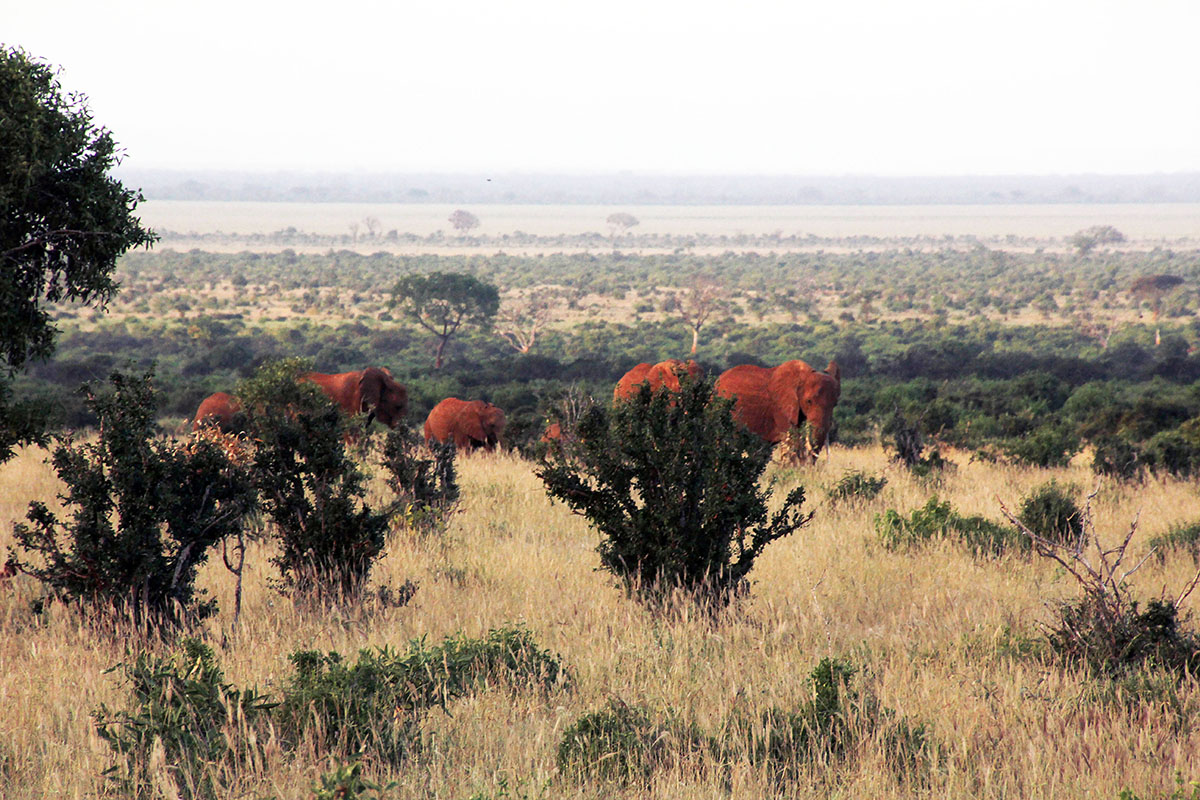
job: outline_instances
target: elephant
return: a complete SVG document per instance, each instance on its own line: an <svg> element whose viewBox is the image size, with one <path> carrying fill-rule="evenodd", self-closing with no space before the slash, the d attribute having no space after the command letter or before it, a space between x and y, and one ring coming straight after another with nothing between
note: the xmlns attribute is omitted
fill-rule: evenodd
<svg viewBox="0 0 1200 800"><path fill-rule="evenodd" d="M681 387L680 380L684 373L694 379L703 377L703 370L693 359L686 362L677 359L669 359L655 364L641 363L629 370L618 382L614 390L614 402L625 400L636 394L641 384L648 382L652 392L665 386L670 392L679 392Z"/></svg>
<svg viewBox="0 0 1200 800"><path fill-rule="evenodd" d="M784 440L792 428L806 422L811 428L807 455L813 460L825 444L832 422L833 409L839 399L841 371L833 359L823 373L800 360L791 360L772 368L745 365L735 366L720 375L715 385L717 395L735 400L733 415L738 422L765 441L776 444Z"/></svg>
<svg viewBox="0 0 1200 800"><path fill-rule="evenodd" d="M387 368L369 367L360 371L335 374L308 373L301 378L315 384L348 414L367 413L367 427L375 418L390 428L395 428L407 415L408 397L406 388L395 380Z"/></svg>
<svg viewBox="0 0 1200 800"><path fill-rule="evenodd" d="M469 453L478 447L491 452L497 445L506 425L504 410L488 402L482 400L464 401L452 396L441 401L431 410L424 425L424 437L427 443L453 441L459 452Z"/></svg>
<svg viewBox="0 0 1200 800"><path fill-rule="evenodd" d="M241 404L236 398L226 392L217 392L206 397L200 404L191 424L191 428L193 432L205 425L214 425L220 429L227 432L233 428L234 415L241 411Z"/></svg>
<svg viewBox="0 0 1200 800"><path fill-rule="evenodd" d="M393 429L407 414L408 404L407 389L395 380L386 368L369 367L364 370L337 374L307 373L300 378L314 383L335 403L349 414L367 413L367 426L374 418ZM234 415L242 409L239 400L226 392L217 392L205 398L201 403L192 422L192 431L197 430L201 425L214 423L224 431L231 430Z"/></svg>

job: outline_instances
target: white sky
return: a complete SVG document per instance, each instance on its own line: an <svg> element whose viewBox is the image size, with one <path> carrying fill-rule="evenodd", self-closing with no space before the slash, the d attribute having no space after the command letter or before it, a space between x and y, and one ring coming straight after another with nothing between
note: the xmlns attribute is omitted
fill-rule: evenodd
<svg viewBox="0 0 1200 800"><path fill-rule="evenodd" d="M96 120L113 131L133 167L469 172L490 171L927 175L1178 172L1200 169L1200 0L871 0L691 2L546 0L429 0L296 2L136 0L0 0L0 42L62 66L64 87L86 92Z"/></svg>

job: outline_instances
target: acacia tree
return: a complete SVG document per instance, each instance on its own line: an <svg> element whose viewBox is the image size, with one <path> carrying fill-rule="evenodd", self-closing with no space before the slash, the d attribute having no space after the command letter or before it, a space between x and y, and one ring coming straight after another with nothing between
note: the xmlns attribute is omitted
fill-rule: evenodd
<svg viewBox="0 0 1200 800"><path fill-rule="evenodd" d="M102 308L118 289L112 277L117 257L133 247L151 244L156 238L132 213L143 197L107 174L120 160L112 134L94 123L83 94L63 92L56 69L14 48L1 48L0 53L0 317L0 461L7 460L18 443L40 438L43 416L27 403L11 403L9 380L28 360L46 358L53 350L56 330L44 305L65 300Z"/></svg>
<svg viewBox="0 0 1200 800"><path fill-rule="evenodd" d="M445 345L463 324L488 325L499 309L499 291L497 287L482 281L469 274L433 272L427 275L407 275L392 288L393 303L406 316L435 335L438 340L435 356L435 368L442 368Z"/></svg>
<svg viewBox="0 0 1200 800"><path fill-rule="evenodd" d="M478 217L470 212L462 209L456 209L450 216L448 220L456 230L464 234L480 225L480 221Z"/></svg>
<svg viewBox="0 0 1200 800"><path fill-rule="evenodd" d="M1079 255L1087 255L1099 245L1121 243L1126 241L1124 234L1112 226L1104 225L1097 225L1077 232L1070 237L1070 244L1075 247Z"/></svg>
<svg viewBox="0 0 1200 800"><path fill-rule="evenodd" d="M607 216L606 223L609 225L611 234L615 238L617 231L626 232L641 222L634 216L627 212L617 212Z"/></svg>
<svg viewBox="0 0 1200 800"><path fill-rule="evenodd" d="M496 333L518 352L526 354L531 351L540 332L555 319L555 311L558 304L558 299L555 293L544 289L537 289L510 300L498 313L495 326Z"/></svg>
<svg viewBox="0 0 1200 800"><path fill-rule="evenodd" d="M700 331L714 312L727 307L727 293L724 288L715 282L708 280L700 279L693 282L687 290L675 298L674 311L692 330L693 336L690 353L694 355L697 351Z"/></svg>

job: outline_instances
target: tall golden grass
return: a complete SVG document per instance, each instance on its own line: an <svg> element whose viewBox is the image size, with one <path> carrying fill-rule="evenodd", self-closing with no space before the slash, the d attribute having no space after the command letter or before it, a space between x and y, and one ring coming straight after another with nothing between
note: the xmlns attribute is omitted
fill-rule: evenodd
<svg viewBox="0 0 1200 800"><path fill-rule="evenodd" d="M906 512L936 493L962 511L1000 520L999 501L1012 506L1033 487L1052 477L1090 489L1096 482L1084 465L1045 471L967 461L933 484L889 464L881 448L834 449L815 466L775 474L783 489L802 482L817 513L810 526L769 548L755 569L750 597L713 622L682 606L657 618L623 595L597 566L596 535L581 518L547 499L530 463L510 454L459 459L464 501L444 535L422 537L396 531L372 581L397 585L411 579L420 586L409 606L318 611L299 607L272 589L269 543L253 544L248 554L241 622L233 627L233 578L216 558L201 574L201 583L221 603L221 613L203 627L231 683L269 689L290 671L287 654L304 648L343 652L462 631L473 636L510 621L526 623L541 645L561 654L573 677L572 691L542 695L485 691L428 716L421 753L394 770L371 764L374 777L399 781L396 797L466 798L507 784L533 796L642 798L777 797L1115 798L1127 787L1146 799L1172 790L1176 773L1200 779L1199 691L1195 682L1181 681L1178 695L1194 717L1180 728L1166 704L1145 698L1123 702L1094 677L1013 655L1012 639L1037 635L1037 623L1049 619L1046 603L1077 594L1071 578L1049 561L1012 556L979 560L948 541L907 553L889 552L874 541L872 516L890 507ZM574 782L556 773L555 750L566 726L614 698L674 713L719 736L734 713L803 703L810 669L824 656L843 657L859 669L855 684L870 686L885 706L929 725L943 750L926 786L898 784L888 773L883 743L870 740L860 756L842 765L818 767L782 790L749 761L717 765L697 756L657 773L650 788ZM141 645L134 637L98 630L76 611L58 607L39 620L28 609L39 587L20 575L0 587L0 798L93 798L105 787L100 773L114 761L89 716L100 704L127 705L119 674L105 672ZM1154 480L1140 487L1101 483L1094 507L1100 538L1116 541L1140 513L1135 549L1173 524L1200 518L1195 483ZM60 488L41 451L27 451L0 469L0 548L6 549L30 499L52 500ZM304 797L328 763L316 758L279 757L252 784L257 796ZM886 474L889 483L878 498L861 504L830 504L824 492L850 468ZM1195 568L1187 556L1149 562L1133 579L1146 598L1182 588ZM372 490L383 499L382 480Z"/></svg>

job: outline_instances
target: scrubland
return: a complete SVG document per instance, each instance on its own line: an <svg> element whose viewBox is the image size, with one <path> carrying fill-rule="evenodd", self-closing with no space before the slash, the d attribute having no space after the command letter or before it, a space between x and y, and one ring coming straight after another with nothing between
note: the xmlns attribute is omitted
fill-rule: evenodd
<svg viewBox="0 0 1200 800"><path fill-rule="evenodd" d="M412 600L402 608L375 603L324 609L299 606L273 588L270 540L250 544L240 620L234 624L234 579L217 558L205 567L199 584L220 601L220 613L200 628L232 684L273 691L297 649L337 650L343 653L461 632L476 636L507 623L525 624L541 646L559 654L572 678L569 687L547 693L480 692L432 713L422 723L419 748L397 767L366 760L369 775L398 782L394 797L777 797L1116 798L1124 788L1143 798L1167 796L1177 776L1200 778L1200 689L1194 679L1150 677L1138 684L1094 677L1038 656L1041 628L1056 601L1079 595L1075 581L1053 562L1033 556L976 557L949 540L909 551L888 551L876 541L872 518L889 507L908 512L936 494L962 512L1001 520L1000 503L1014 508L1024 493L1052 477L1091 492L1097 534L1105 544L1117 543L1137 520L1131 547L1139 559L1152 535L1200 517L1196 483L1168 479L1135 484L1098 482L1079 456L1070 467L1050 470L979 462L951 453L956 468L933 480L913 478L876 447L834 448L814 466L770 471L782 490L803 483L816 514L807 527L768 548L753 570L750 594L714 619L681 602L655 614L624 595L598 566L596 535L581 518L548 499L531 463L511 454L458 459L463 497L445 532L429 536L396 529L371 581L377 585L418 584ZM581 781L558 772L554 754L565 729L581 716L617 701L692 722L719 741L731 737L731 719L775 707L796 707L810 697L809 673L823 657L837 657L857 669L852 684L898 714L925 724L937 749L922 779L899 780L888 768L887 742L868 736L846 760L812 765L781 785L745 758L692 753L655 772L649 785ZM140 639L123 624L101 624L60 605L37 617L29 608L40 588L25 575L0 583L0 795L5 798L90 797L101 793L112 756L89 715L103 703L118 709L129 703L118 673L107 671L142 647L169 653L170 643ZM0 549L12 545L11 530L32 499L50 501L60 489L42 451L28 450L0 468ZM330 762L317 753L276 754L247 784L247 797L304 797ZM1192 557L1171 553L1162 563L1152 557L1131 579L1144 599L1179 593L1195 572ZM863 469L889 479L882 493L871 501L833 504L825 493L848 469ZM1182 608L1195 613L1195 595Z"/></svg>

